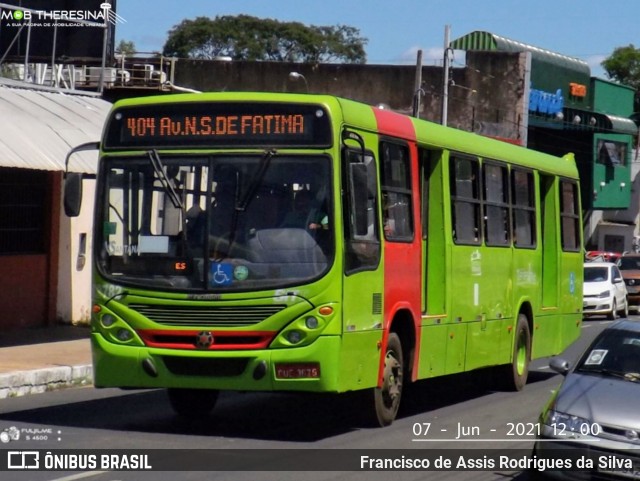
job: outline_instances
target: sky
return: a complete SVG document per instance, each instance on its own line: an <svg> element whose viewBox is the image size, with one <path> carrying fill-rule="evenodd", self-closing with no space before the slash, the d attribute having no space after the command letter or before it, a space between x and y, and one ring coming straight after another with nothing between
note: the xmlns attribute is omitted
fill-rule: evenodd
<svg viewBox="0 0 640 481"><path fill-rule="evenodd" d="M617 48L631 44L640 47L640 0L440 0L148 0L116 0L116 13L125 20L116 25L116 43L122 40L133 41L138 52L161 52L170 29L185 19L193 19L199 16L211 17L244 14L283 21L296 21L307 25L324 26L346 25L357 28L366 40L367 64L415 64L418 50L422 50L423 65L442 65L445 26L450 26L451 41L477 30L486 31L527 44L586 61L590 65L592 77L608 78L599 64ZM464 66L464 54L456 52L453 61L454 68Z"/></svg>

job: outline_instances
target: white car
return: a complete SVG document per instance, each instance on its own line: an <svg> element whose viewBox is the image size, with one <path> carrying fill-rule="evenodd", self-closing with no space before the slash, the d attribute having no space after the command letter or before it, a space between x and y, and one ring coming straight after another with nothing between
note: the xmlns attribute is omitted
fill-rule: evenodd
<svg viewBox="0 0 640 481"><path fill-rule="evenodd" d="M618 268L615 264L607 262L589 262L584 264L583 314L586 316L593 315L605 315L610 319L616 319L620 312L624 317L628 317L628 307L626 286L622 276Z"/></svg>

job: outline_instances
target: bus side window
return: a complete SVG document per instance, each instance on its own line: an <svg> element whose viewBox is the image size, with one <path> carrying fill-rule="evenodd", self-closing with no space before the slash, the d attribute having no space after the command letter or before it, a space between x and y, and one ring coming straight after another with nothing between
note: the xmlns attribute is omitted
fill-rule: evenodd
<svg viewBox="0 0 640 481"><path fill-rule="evenodd" d="M512 206L513 226L514 246L519 247L532 248L536 246L536 217L534 193L534 181L532 172L519 169L511 169L512 187Z"/></svg>
<svg viewBox="0 0 640 481"><path fill-rule="evenodd" d="M581 245L580 234L580 215L578 190L576 182L564 180L560 182L561 216L561 225L562 247L564 251L579 251Z"/></svg>
<svg viewBox="0 0 640 481"><path fill-rule="evenodd" d="M344 175L343 184L345 188L343 206L344 211L345 227L344 231L346 256L345 261L345 269L347 273L376 268L379 263L381 252L377 226L378 219L377 212L377 182L375 160L373 156L367 153L363 159L359 152L349 149L343 149ZM351 168L351 164L362 164L366 173L365 179L366 183L365 190L366 198L362 207L353 194L356 182L353 177L362 173L363 168ZM365 211L356 213L356 210L364 207ZM364 179L359 179L358 183Z"/></svg>
<svg viewBox="0 0 640 481"><path fill-rule="evenodd" d="M509 192L508 173L506 165L501 165L490 162L483 162L483 170L485 209L485 222L486 244L490 246L506 246L510 244L511 230L509 216Z"/></svg>
<svg viewBox="0 0 640 481"><path fill-rule="evenodd" d="M478 160L452 156L450 166L450 186L451 190L453 237L456 244L471 244L476 245L482 243L480 192L478 170Z"/></svg>
<svg viewBox="0 0 640 481"><path fill-rule="evenodd" d="M385 238L389 240L400 241L412 241L414 231L412 213L411 181L408 146L385 141L380 143L381 175L381 188L383 199L383 227Z"/></svg>

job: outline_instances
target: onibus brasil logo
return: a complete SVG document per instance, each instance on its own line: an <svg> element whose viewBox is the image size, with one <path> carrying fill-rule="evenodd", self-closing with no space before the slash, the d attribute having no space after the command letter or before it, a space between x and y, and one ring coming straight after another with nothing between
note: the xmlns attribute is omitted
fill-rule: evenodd
<svg viewBox="0 0 640 481"><path fill-rule="evenodd" d="M28 10L12 10L14 11L4 10L0 11L0 20L19 21L47 21L56 20L65 21L82 20L100 22L104 23L108 22L114 25L118 23L126 23L125 19L112 10L112 4L105 2L100 5L101 11L81 10L54 10L50 11Z"/></svg>

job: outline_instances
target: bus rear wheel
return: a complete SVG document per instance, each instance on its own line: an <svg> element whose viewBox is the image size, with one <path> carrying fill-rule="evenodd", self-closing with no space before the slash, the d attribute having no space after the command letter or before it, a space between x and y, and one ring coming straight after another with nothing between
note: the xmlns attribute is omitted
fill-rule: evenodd
<svg viewBox="0 0 640 481"><path fill-rule="evenodd" d="M529 366L531 358L531 335L526 315L519 313L515 334L515 339L511 364L506 366L505 375L506 389L513 391L519 391L523 389L527 382Z"/></svg>
<svg viewBox="0 0 640 481"><path fill-rule="evenodd" d="M217 401L219 392L217 390L199 389L187 389L169 388L167 391L171 406L176 413L183 417L192 419L207 416L213 409Z"/></svg>
<svg viewBox="0 0 640 481"><path fill-rule="evenodd" d="M380 426L386 426L391 424L395 418L399 409L402 392L404 368L402 346L399 338L397 334L392 332L389 336L385 353L382 386L374 388L374 404L376 417Z"/></svg>

